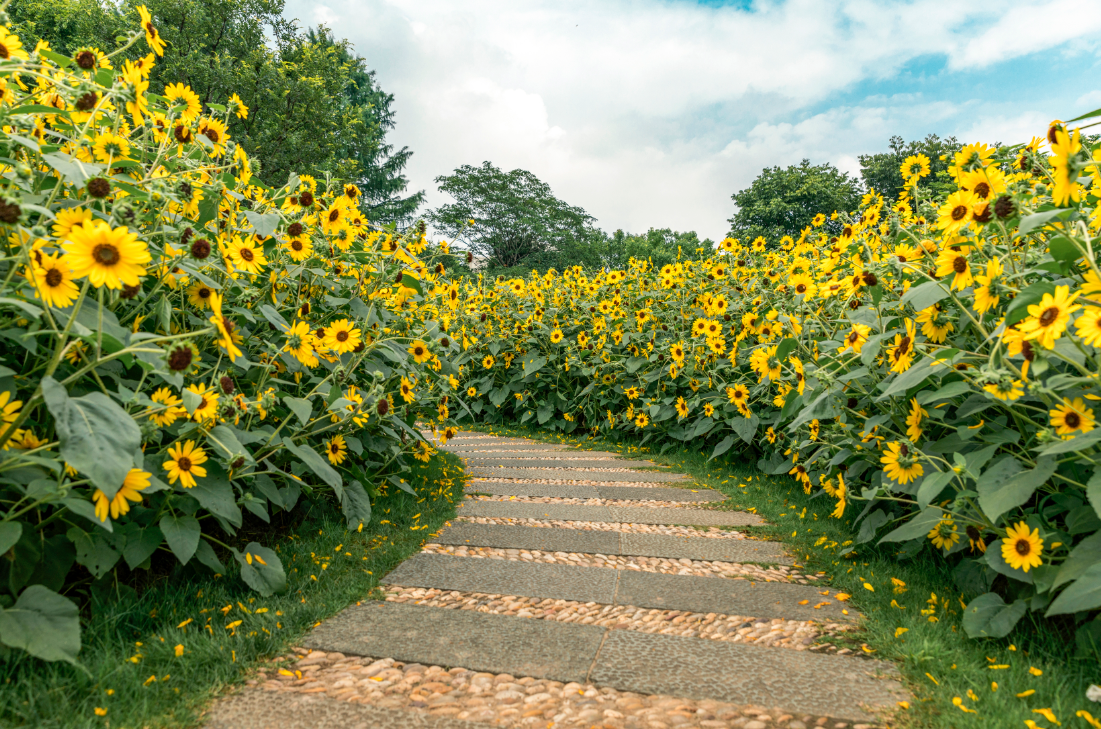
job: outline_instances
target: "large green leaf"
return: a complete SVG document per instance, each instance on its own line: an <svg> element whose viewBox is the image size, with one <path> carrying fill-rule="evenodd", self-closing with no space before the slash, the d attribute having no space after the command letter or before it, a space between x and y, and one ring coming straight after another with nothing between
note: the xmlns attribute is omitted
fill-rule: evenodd
<svg viewBox="0 0 1101 729"><path fill-rule="evenodd" d="M757 415L753 415L749 418L739 417L735 417L731 419L731 426L739 437L746 443L752 444L759 425L760 420Z"/></svg>
<svg viewBox="0 0 1101 729"><path fill-rule="evenodd" d="M10 609L0 609L0 642L9 647L23 649L35 657L49 661L65 661L75 664L77 655L81 647L79 614L77 606L70 600L40 585L32 585L22 592L19 598Z"/></svg>
<svg viewBox="0 0 1101 729"><path fill-rule="evenodd" d="M304 425L308 423L312 410L312 404L307 400L284 395L283 400L284 404L294 412Z"/></svg>
<svg viewBox="0 0 1101 729"><path fill-rule="evenodd" d="M350 529L355 529L362 525L367 525L371 518L371 504L369 496L359 481L356 480L345 486L342 503L342 509Z"/></svg>
<svg viewBox="0 0 1101 729"><path fill-rule="evenodd" d="M708 459L709 461L723 454L732 446L735 441L734 436L727 436L718 444L716 446L710 458Z"/></svg>
<svg viewBox="0 0 1101 729"><path fill-rule="evenodd" d="M89 534L76 527L72 527L67 531L67 535L74 546L76 553L76 561L88 569L96 579L101 578L114 567L120 557L119 553L109 544L99 532Z"/></svg>
<svg viewBox="0 0 1101 729"><path fill-rule="evenodd" d="M918 489L916 499L920 507L925 508L932 502L951 481L955 474L951 471L946 471L942 472L936 472L926 475L923 479Z"/></svg>
<svg viewBox="0 0 1101 729"><path fill-rule="evenodd" d="M1079 544L1075 546L1061 566L1054 580L1053 587L1057 587L1078 578L1092 565L1101 563L1101 532L1098 532L1082 540Z"/></svg>
<svg viewBox="0 0 1101 729"><path fill-rule="evenodd" d="M319 454L310 448L294 444L290 437L284 437L283 442L284 446L296 456L327 484L333 489L338 498L342 500L342 491L343 483L341 475Z"/></svg>
<svg viewBox="0 0 1101 729"><path fill-rule="evenodd" d="M1054 474L1057 464L1053 457L1043 457L1038 460L1036 468L1025 471L1011 455L1000 459L984 472L978 480L979 503L987 517L993 521L1008 511L1026 503L1038 487L1042 485Z"/></svg>
<svg viewBox="0 0 1101 729"><path fill-rule="evenodd" d="M208 476L196 479L196 485L185 492L195 498L203 508L219 519L224 528L232 532L232 527L240 527L243 521L240 509L236 503L235 495L226 473L220 464L210 459L204 465Z"/></svg>
<svg viewBox="0 0 1101 729"><path fill-rule="evenodd" d="M164 540L162 532L155 524L144 528L133 522L127 523L126 543L123 549L123 557L130 569L135 569L148 560Z"/></svg>
<svg viewBox="0 0 1101 729"><path fill-rule="evenodd" d="M18 542L24 529L20 522L7 521L5 522L0 522L0 555L4 555L13 546Z"/></svg>
<svg viewBox="0 0 1101 729"><path fill-rule="evenodd" d="M965 632L972 638L1002 638L1009 634L1017 623L1027 612L1027 600L1018 600L1011 605L1007 605L999 594L988 592L973 599L967 604L962 621Z"/></svg>
<svg viewBox="0 0 1101 729"><path fill-rule="evenodd" d="M138 426L130 415L106 395L98 392L71 399L64 387L50 376L42 380L43 394L48 408L55 421L55 426L60 442L60 454L68 464L85 475L110 498L114 497L134 463L133 454L140 450L141 434Z"/></svg>
<svg viewBox="0 0 1101 729"><path fill-rule="evenodd" d="M169 547L177 557L182 565L186 565L195 553L200 543L201 527L199 522L194 516L167 514L160 520L160 528Z"/></svg>
<svg viewBox="0 0 1101 729"><path fill-rule="evenodd" d="M940 522L942 510L935 507L928 507L906 523L892 531L880 539L880 543L887 542L901 542L926 536L930 530Z"/></svg>
<svg viewBox="0 0 1101 729"><path fill-rule="evenodd" d="M895 375L894 380L886 381L879 386L885 391L875 399L881 401L899 395L920 384L926 379L933 374L936 367L932 358L924 358L904 372ZM940 365L940 369L945 369Z"/></svg>
<svg viewBox="0 0 1101 729"><path fill-rule="evenodd" d="M274 551L264 547L255 542L250 542L243 551L233 550L234 555L240 566L242 578L247 585L264 597L286 591L288 585L286 576L280 560Z"/></svg>
<svg viewBox="0 0 1101 729"><path fill-rule="evenodd" d="M1076 580L1067 587L1054 601L1044 615L1049 616L1092 610L1101 607L1101 561L1091 566Z"/></svg>
<svg viewBox="0 0 1101 729"><path fill-rule="evenodd" d="M937 281L930 281L910 288L902 298L902 303L911 305L916 311L920 311L933 305L950 295L946 286Z"/></svg>
<svg viewBox="0 0 1101 729"><path fill-rule="evenodd" d="M540 370L548 362L546 357L531 355L526 355L523 360L523 376L526 377Z"/></svg>

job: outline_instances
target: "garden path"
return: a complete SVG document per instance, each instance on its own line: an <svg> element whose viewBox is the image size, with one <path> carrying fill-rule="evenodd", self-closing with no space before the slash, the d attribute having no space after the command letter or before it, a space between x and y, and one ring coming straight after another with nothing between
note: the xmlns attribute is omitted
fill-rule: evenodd
<svg viewBox="0 0 1101 729"><path fill-rule="evenodd" d="M386 602L363 602L320 624L295 652L293 669L259 678L252 687L216 705L208 717L208 729L364 727L446 729L534 727L805 729L814 726L857 729L872 726L904 696L892 665L840 651L829 639L851 629L858 617L839 595L800 569L779 544L754 538L757 515L722 509L723 496L653 463L519 439L464 432L441 447L464 458L471 478L457 518L385 578Z"/></svg>

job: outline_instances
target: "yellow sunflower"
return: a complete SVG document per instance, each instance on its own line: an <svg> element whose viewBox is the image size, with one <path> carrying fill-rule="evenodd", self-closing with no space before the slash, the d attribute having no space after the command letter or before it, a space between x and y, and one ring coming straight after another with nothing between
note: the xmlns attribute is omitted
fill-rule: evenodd
<svg viewBox="0 0 1101 729"><path fill-rule="evenodd" d="M942 278L952 276L951 288L959 291L971 286L973 282L973 277L968 256L970 249L966 246L952 246L941 251L936 260L936 276Z"/></svg>
<svg viewBox="0 0 1101 729"><path fill-rule="evenodd" d="M159 34L152 22L152 17L146 6L142 5L137 7L140 17L141 26L145 32L147 42L152 50L159 56L163 56L164 49L166 44Z"/></svg>
<svg viewBox="0 0 1101 729"><path fill-rule="evenodd" d="M911 400L911 408L906 419L907 431L907 437L913 442L917 442L923 434L923 429L921 425L924 417L928 415L927 411L922 408L916 397Z"/></svg>
<svg viewBox="0 0 1101 729"><path fill-rule="evenodd" d="M1002 539L1002 555L1005 562L1014 569L1020 569L1027 573L1032 567L1039 567L1042 563L1042 552L1044 541L1039 535L1038 529L1030 530L1028 524L1022 521L1007 529L1007 536Z"/></svg>
<svg viewBox="0 0 1101 729"><path fill-rule="evenodd" d="M180 105L184 107L180 113L180 118L188 124L198 119L202 111L202 104L197 94L188 86L182 83L176 83L166 86L163 95L168 99L170 108Z"/></svg>
<svg viewBox="0 0 1101 729"><path fill-rule="evenodd" d="M419 364L424 362L431 358L431 354L428 349L427 345L422 340L416 340L409 347L408 352L413 355L414 361Z"/></svg>
<svg viewBox="0 0 1101 729"><path fill-rule="evenodd" d="M361 330L355 327L353 323L347 319L341 319L331 324L326 330L324 341L325 347L339 354L344 354L354 351L362 342Z"/></svg>
<svg viewBox="0 0 1101 729"><path fill-rule="evenodd" d="M945 513L941 517L940 521L931 529L927 536L938 549L942 549L947 552L960 540L960 536L957 525L949 514Z"/></svg>
<svg viewBox="0 0 1101 729"><path fill-rule="evenodd" d="M336 435L326 441L325 448L328 459L333 465L341 465L347 456L347 446L344 437L340 435Z"/></svg>
<svg viewBox="0 0 1101 729"><path fill-rule="evenodd" d="M65 250L75 278L88 278L92 285L98 288L105 286L112 289L122 289L124 285L135 287L140 284L140 277L146 274L145 264L152 260L146 244L125 226L112 229L106 221L93 220L72 228L62 246Z"/></svg>
<svg viewBox="0 0 1101 729"><path fill-rule="evenodd" d="M125 137L110 131L98 133L93 141L93 153L97 161L107 164L126 159L129 155L131 150L129 142Z"/></svg>
<svg viewBox="0 0 1101 729"><path fill-rule="evenodd" d="M251 236L245 237L236 237L228 244L228 255L236 269L252 275L259 275L267 263L262 247L258 247Z"/></svg>
<svg viewBox="0 0 1101 729"><path fill-rule="evenodd" d="M1049 411L1052 427L1056 428L1056 433L1065 440L1072 438L1076 435L1091 432L1095 427L1096 423L1092 409L1088 407L1081 397L1076 397L1073 401L1064 397L1062 403Z"/></svg>
<svg viewBox="0 0 1101 729"><path fill-rule="evenodd" d="M201 447L196 447L194 441L188 440L183 443L177 443L168 448L168 459L162 465L166 472L170 484L175 484L178 479L182 488L193 488L196 484L196 477L201 478L207 475L206 469L200 465L209 459Z"/></svg>
<svg viewBox="0 0 1101 729"><path fill-rule="evenodd" d="M200 383L188 385L187 390L199 396L200 400L192 414L192 420L199 422L213 420L217 414L220 395L215 391L207 386Z"/></svg>
<svg viewBox="0 0 1101 729"><path fill-rule="evenodd" d="M161 387L150 397L153 402L164 406L164 409L156 409L150 412L149 418L160 427L169 427L179 418L186 416L186 410L181 406L182 400L174 395L169 387Z"/></svg>
<svg viewBox="0 0 1101 729"><path fill-rule="evenodd" d="M40 254L39 258L30 269L28 277L34 285L36 298L42 299L48 306L59 308L65 308L74 301L79 293L79 289L73 282L73 274L67 258L56 253L51 255Z"/></svg>
<svg viewBox="0 0 1101 729"><path fill-rule="evenodd" d="M220 120L212 118L203 118L198 122L197 131L198 135L206 138L210 145L210 153L212 157L221 157L224 153L229 136L226 125Z"/></svg>
<svg viewBox="0 0 1101 729"><path fill-rule="evenodd" d="M310 257L313 253L313 248L312 243L309 238L303 237L291 237L283 245L284 248L295 262L300 262Z"/></svg>
<svg viewBox="0 0 1101 729"><path fill-rule="evenodd" d="M197 281L190 286L188 290L188 301L194 306L201 309L205 309L210 307L210 298L215 293L214 290L205 284Z"/></svg>
<svg viewBox="0 0 1101 729"><path fill-rule="evenodd" d="M130 509L130 502L140 502L142 498L141 491L149 487L152 474L133 467L126 476L122 485L113 497L109 499L103 491L97 488L92 496L95 503L95 513L101 522L105 522L109 514L112 519L116 519L121 515L125 515Z"/></svg>
<svg viewBox="0 0 1101 729"><path fill-rule="evenodd" d="M901 484L906 484L923 475L924 471L923 467L913 455L906 444L894 442L887 445L887 449L879 461L884 465L885 476Z"/></svg>
<svg viewBox="0 0 1101 729"><path fill-rule="evenodd" d="M1080 293L1069 294L1069 286L1057 286L1054 294L1044 293L1040 303L1028 306L1028 317L1019 326L1026 340L1035 340L1046 349L1053 348L1056 340L1064 333L1070 320L1070 315L1082 307L1073 303Z"/></svg>
<svg viewBox="0 0 1101 729"><path fill-rule="evenodd" d="M944 235L949 236L955 235L970 224L972 209L978 200L973 192L968 190L958 190L950 195L938 210L937 227L943 231Z"/></svg>

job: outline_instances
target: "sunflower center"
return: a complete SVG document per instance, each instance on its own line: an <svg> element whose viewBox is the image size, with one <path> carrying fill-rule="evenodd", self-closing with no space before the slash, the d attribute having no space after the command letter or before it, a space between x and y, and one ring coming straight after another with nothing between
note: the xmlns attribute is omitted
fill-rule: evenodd
<svg viewBox="0 0 1101 729"><path fill-rule="evenodd" d="M967 205L957 205L952 209L951 214L952 220L957 222L966 218L968 211Z"/></svg>
<svg viewBox="0 0 1101 729"><path fill-rule="evenodd" d="M328 219L330 223L335 223L339 219L340 215L339 210L334 210L329 213Z"/></svg>
<svg viewBox="0 0 1101 729"><path fill-rule="evenodd" d="M213 144L217 144L220 140L220 136L219 132L215 129L211 127L207 127L202 130L203 135L207 137Z"/></svg>
<svg viewBox="0 0 1101 729"><path fill-rule="evenodd" d="M96 57L90 50L82 50L76 54L75 59L76 62L79 67L84 70L90 70L95 67Z"/></svg>
<svg viewBox="0 0 1101 729"><path fill-rule="evenodd" d="M1050 326L1058 317L1060 313L1060 309L1057 307L1050 307L1041 314L1039 320L1040 324L1045 327Z"/></svg>
<svg viewBox="0 0 1101 729"><path fill-rule="evenodd" d="M255 259L255 255L250 248L240 248L239 254L243 260L252 263Z"/></svg>
<svg viewBox="0 0 1101 729"><path fill-rule="evenodd" d="M334 442L330 446L330 451L334 454L339 454L340 450L340 448L338 444Z"/></svg>
<svg viewBox="0 0 1101 729"><path fill-rule="evenodd" d="M425 350L421 347L415 347L414 350L414 354L418 357L423 356Z"/></svg>
<svg viewBox="0 0 1101 729"><path fill-rule="evenodd" d="M179 470L186 472L190 471L192 467L192 462L190 458L186 456L180 456L177 460L177 466Z"/></svg>
<svg viewBox="0 0 1101 729"><path fill-rule="evenodd" d="M1031 544L1028 540L1022 539L1018 539L1015 544L1015 551L1022 556L1028 556L1031 552Z"/></svg>
<svg viewBox="0 0 1101 729"><path fill-rule="evenodd" d="M304 246L303 246L302 242L294 239L291 243L291 248L297 252L301 252Z"/></svg>
<svg viewBox="0 0 1101 729"><path fill-rule="evenodd" d="M338 341L343 342L347 341L349 337L348 331L338 331L335 336Z"/></svg>
<svg viewBox="0 0 1101 729"><path fill-rule="evenodd" d="M800 283L796 285L795 289L798 294L802 294L806 292L807 289L805 284Z"/></svg>
<svg viewBox="0 0 1101 729"><path fill-rule="evenodd" d="M962 257L956 257L953 261L952 267L954 271L958 274L962 274L966 272L968 267L968 264L966 259Z"/></svg>
<svg viewBox="0 0 1101 729"><path fill-rule="evenodd" d="M203 288L198 289L197 294L200 299L207 299L211 296L212 292L211 290L205 287L201 287Z"/></svg>
<svg viewBox="0 0 1101 729"><path fill-rule="evenodd" d="M117 264L120 259L120 254L118 250L114 245L107 243L102 243L97 245L93 248L92 255L93 259L98 263L105 266L112 266Z"/></svg>
<svg viewBox="0 0 1101 729"><path fill-rule="evenodd" d="M6 60L10 58L10 51L5 44L0 43L0 59Z"/></svg>
<svg viewBox="0 0 1101 729"><path fill-rule="evenodd" d="M974 191L977 196L985 200L989 197L991 190L990 185L986 182L981 182L975 187Z"/></svg>
<svg viewBox="0 0 1101 729"><path fill-rule="evenodd" d="M45 277L45 283L52 288L59 286L63 281L63 274L58 269L54 268L48 271Z"/></svg>
<svg viewBox="0 0 1101 729"><path fill-rule="evenodd" d="M1081 424L1081 418L1078 413L1072 411L1065 414L1064 421L1067 427L1073 430L1079 428Z"/></svg>

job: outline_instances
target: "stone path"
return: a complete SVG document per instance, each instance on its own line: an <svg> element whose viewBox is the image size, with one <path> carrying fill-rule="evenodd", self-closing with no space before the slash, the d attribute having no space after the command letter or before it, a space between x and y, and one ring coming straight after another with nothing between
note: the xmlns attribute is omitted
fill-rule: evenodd
<svg viewBox="0 0 1101 729"><path fill-rule="evenodd" d="M385 602L365 601L320 624L286 660L277 661L242 692L216 704L206 719L211 729L368 727L442 729L506 727L633 729L714 728L765 729L858 729L882 725L904 695L892 665L852 654L831 642L859 623L846 598L801 571L780 544L753 538L752 527L764 524L755 514L699 507L726 497L645 460L622 460L612 453L568 450L565 446L469 433L441 446L465 459L471 479L457 518L382 580L387 593Z"/></svg>

